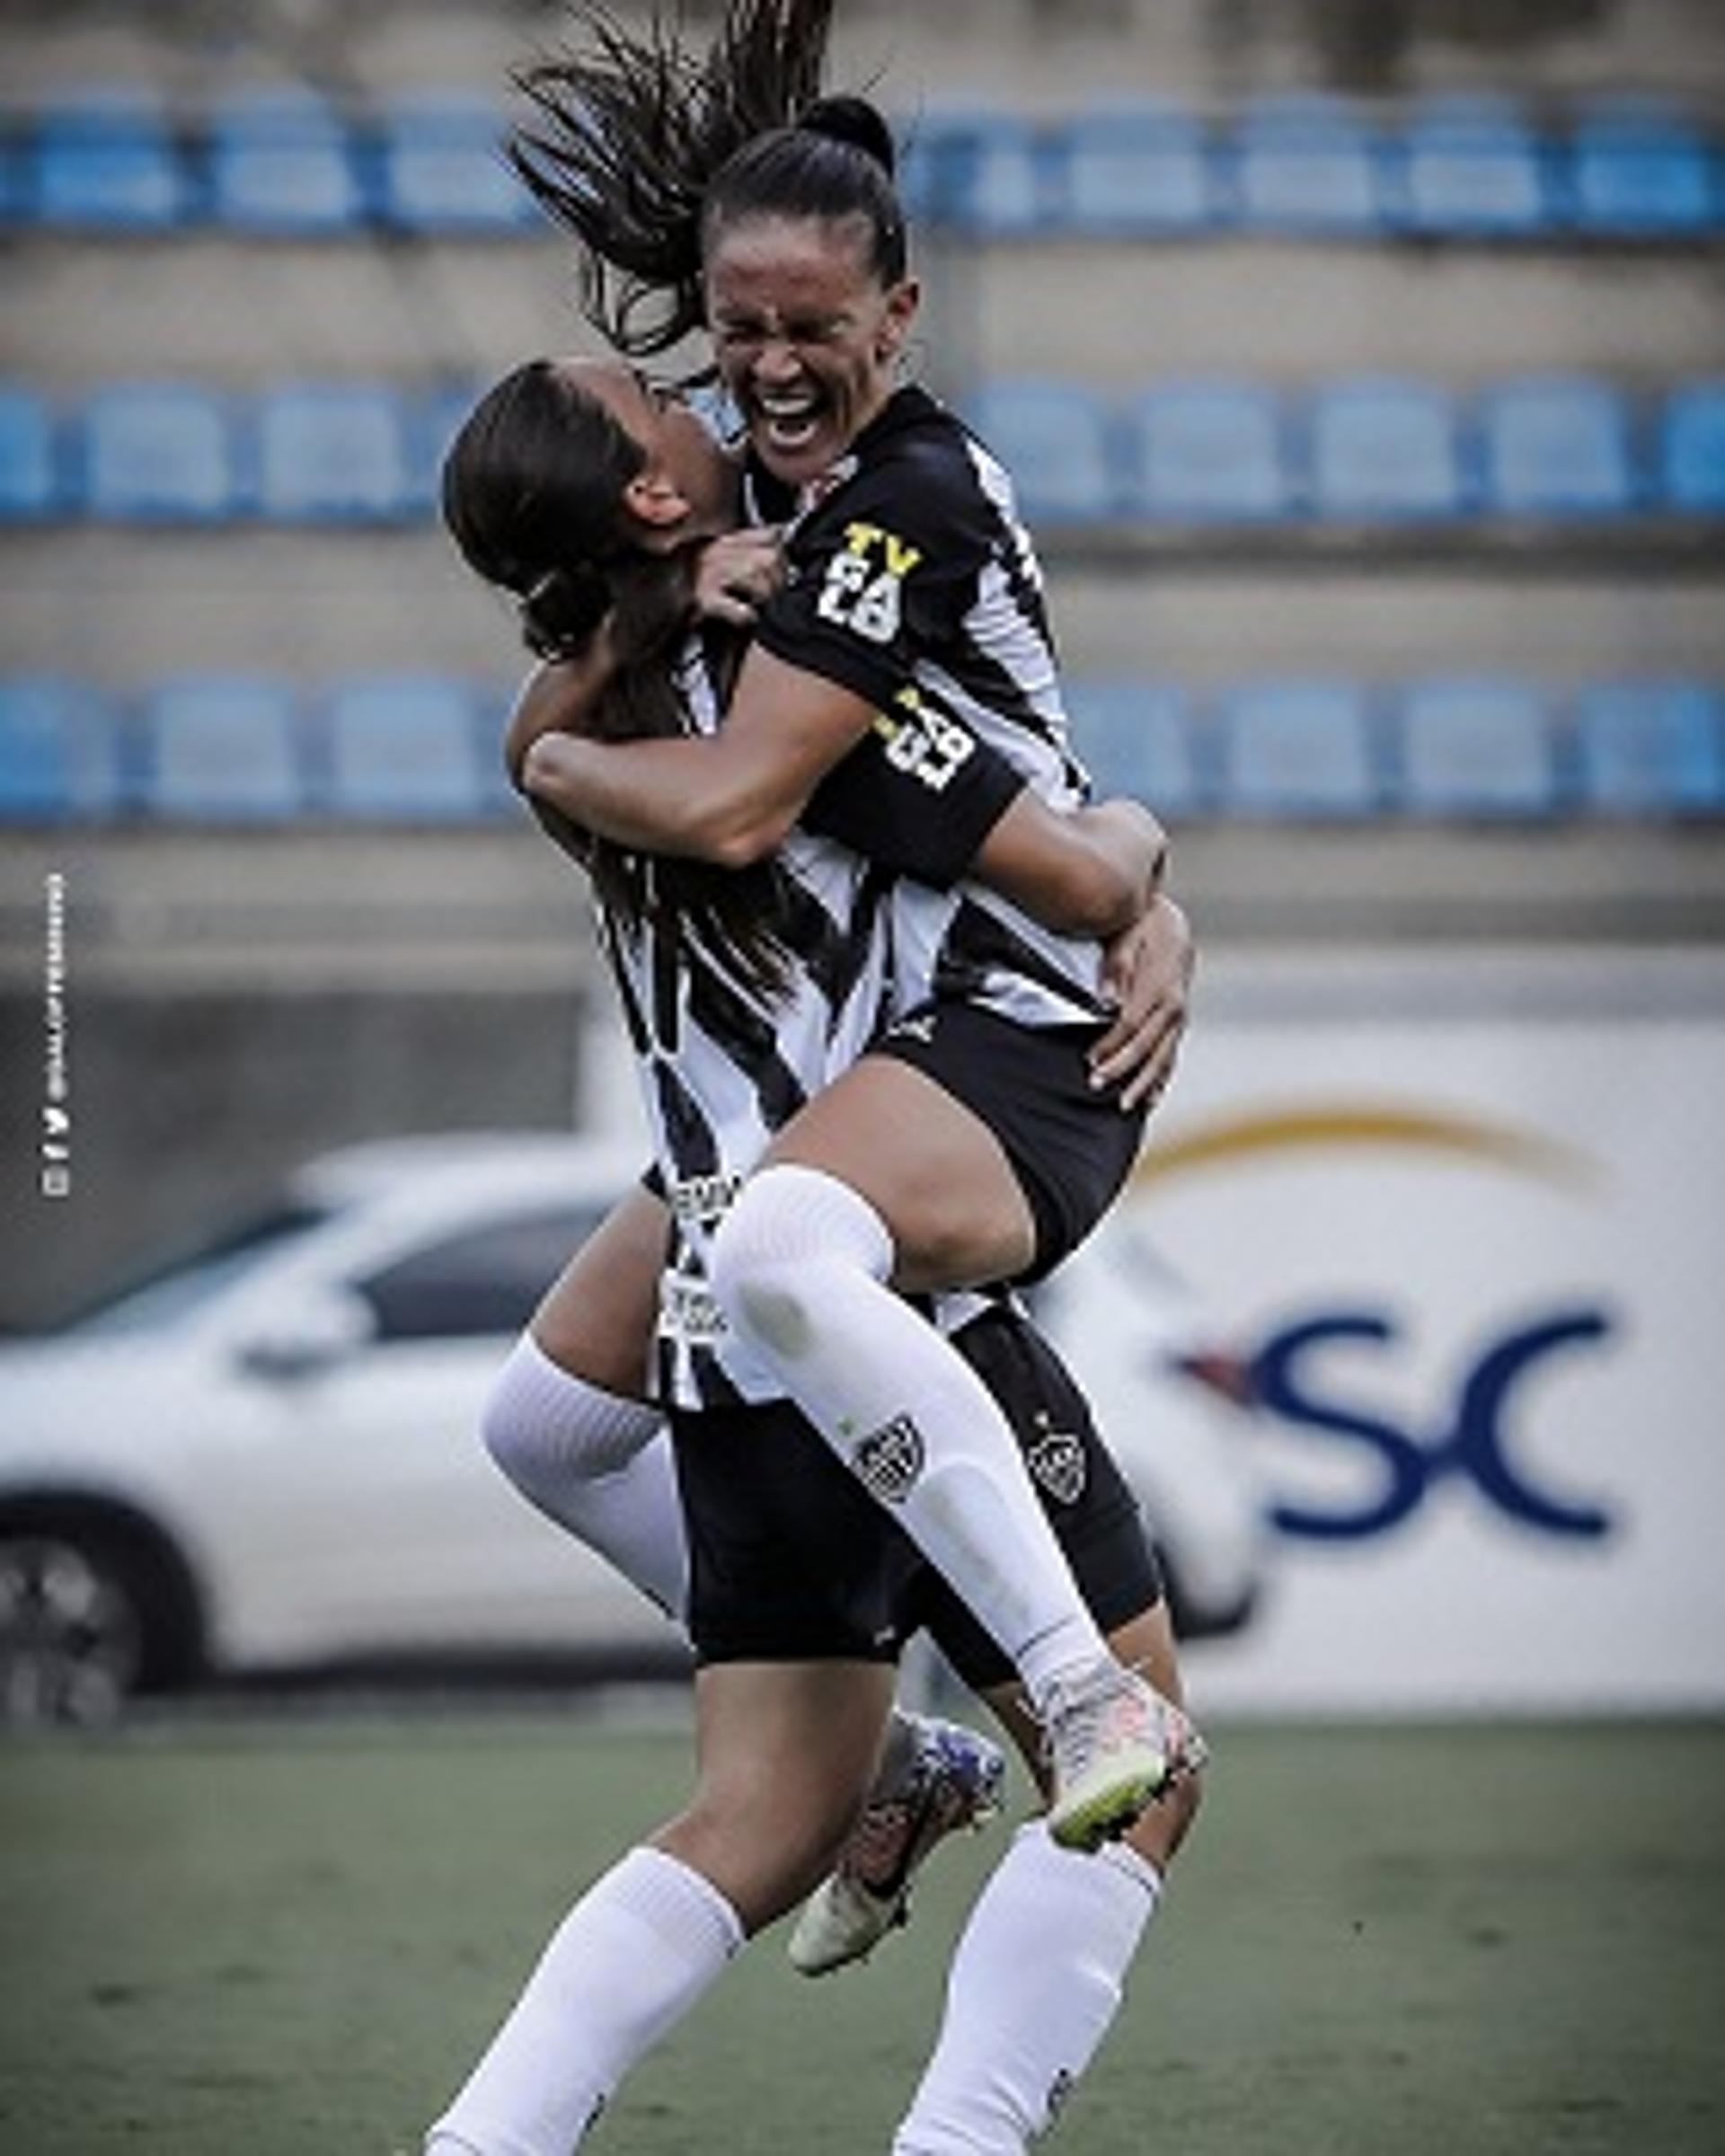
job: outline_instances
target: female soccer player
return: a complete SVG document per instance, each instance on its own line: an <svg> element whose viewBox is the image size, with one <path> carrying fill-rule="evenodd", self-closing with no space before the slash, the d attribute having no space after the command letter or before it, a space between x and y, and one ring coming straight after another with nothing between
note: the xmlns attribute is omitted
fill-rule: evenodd
<svg viewBox="0 0 1725 2156"><path fill-rule="evenodd" d="M749 141L713 172L701 160L729 135L717 115L759 116L761 80L727 77L739 40L722 40L686 133L668 124L687 96L688 70L639 63L615 31L602 69L575 58L532 78L535 95L563 132L534 168L540 190L606 263L638 261L643 172L666 182L654 234L659 274L677 304L653 338L708 314L725 383L745 420L761 484L794 491L787 588L765 605L719 732L701 739L597 743L547 730L527 753L526 780L535 797L615 843L740 864L764 856L844 754L881 722L933 791L948 783L972 732L992 743L1054 804L1076 799L1035 560L1001 469L934 401L895 379L916 307L884 122L859 101L837 101ZM1095 1224L1136 1157L1142 1119L1096 1091L1086 1058L1108 1025L1095 941L1048 932L1010 898L969 883L948 894L904 884L894 896L896 1021L875 1047L787 1126L722 1223L712 1250L712 1288L725 1316L844 1458L899 1507L906 1526L1012 1655L1055 1747L1055 1833L1085 1846L1119 1829L1159 1786L1170 1755L1155 1693L1110 1657L1039 1524L1003 1417L943 1340L895 1294L1046 1272ZM646 459L624 485L623 505L666 542L700 509L677 486L666 417L638 390L636 410L615 414ZM784 48L805 58L826 11L756 4L732 10L732 31L772 19Z"/></svg>
<svg viewBox="0 0 1725 2156"><path fill-rule="evenodd" d="M700 1780L692 1805L605 1876L573 1908L486 2055L430 2134L434 2156L568 2156L630 2066L699 1995L749 1934L789 1908L828 1863L879 1747L892 1657L909 1627L926 1621L960 1669L985 1690L1034 1759L1034 1738L1006 1663L827 1452L759 1390L773 1383L735 1339L680 1339L670 1368L678 1459L695 1552L687 1621L699 1654ZM608 947L632 1019L652 1116L680 1241L698 1243L703 1219L684 1143L699 1131L715 1183L758 1147L758 1127L787 1081L812 1087L854 1053L854 1028L867 1029L885 945L878 871L834 844L796 835L769 882L687 872L668 887L659 863L602 862ZM1059 1851L1040 1825L1022 1833L978 1908L960 1955L942 2044L898 2142L907 2153L953 2145L1021 2149L1099 2043L1195 1792L1182 1784L1134 1828L1133 1842L1089 1860ZM966 1351L1014 1407L1028 1441L1057 1430L1084 1465L1062 1523L1094 1606L1120 1651L1156 1660L1169 1647L1144 1529L1068 1381L1012 1314L994 1310L965 1328ZM717 1003L733 1040L765 1026L782 1076L770 1094L736 1086L728 1059L701 1051ZM908 792L894 839L908 856L924 843L931 873L946 872L949 822L898 773ZM650 644L607 691L629 724L671 685ZM793 1944L814 1967L850 1913L830 1890L810 1906ZM695 675L678 684L689 717L712 726L717 707Z"/></svg>

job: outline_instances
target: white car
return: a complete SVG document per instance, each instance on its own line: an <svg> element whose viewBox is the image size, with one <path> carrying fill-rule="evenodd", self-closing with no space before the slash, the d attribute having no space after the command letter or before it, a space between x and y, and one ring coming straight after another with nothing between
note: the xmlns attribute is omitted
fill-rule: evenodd
<svg viewBox="0 0 1725 2156"><path fill-rule="evenodd" d="M543 1135L414 1138L354 1147L314 1161L293 1180L279 1210L53 1335L0 1345L0 1715L10 1720L102 1719L135 1691L169 1690L197 1680L353 1665L599 1654L684 1664L677 1632L610 1568L528 1507L491 1465L476 1434L481 1404L492 1374L544 1288L632 1177L616 1147ZM1166 1288L1131 1255L1130 1230L1107 1231L1046 1290L1046 1321L1092 1392L1105 1431L1152 1511L1189 1634L1241 1622L1258 1584L1260 1511L1224 1391L1180 1373L1198 1345L1172 1335Z"/></svg>

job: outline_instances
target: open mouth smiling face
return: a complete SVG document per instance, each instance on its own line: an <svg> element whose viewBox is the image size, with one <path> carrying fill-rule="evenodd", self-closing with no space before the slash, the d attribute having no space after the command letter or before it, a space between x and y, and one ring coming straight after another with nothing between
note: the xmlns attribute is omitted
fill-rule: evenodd
<svg viewBox="0 0 1725 2156"><path fill-rule="evenodd" d="M884 406L895 387L895 364L916 307L916 288L910 279L886 288L872 273L867 257L867 227L860 219L750 217L719 232L710 251L706 276L708 313L720 374L744 421L756 453L775 476L792 485L807 484L828 470Z"/></svg>

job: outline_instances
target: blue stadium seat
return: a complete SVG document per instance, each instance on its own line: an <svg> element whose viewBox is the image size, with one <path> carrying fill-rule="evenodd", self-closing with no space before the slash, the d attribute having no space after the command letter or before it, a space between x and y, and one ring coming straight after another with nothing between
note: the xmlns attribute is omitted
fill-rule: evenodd
<svg viewBox="0 0 1725 2156"><path fill-rule="evenodd" d="M1273 818L1357 819L1377 814L1385 791L1375 719L1364 689L1343 680L1263 680L1239 685L1224 695L1218 714L1222 758L1221 804L1224 812Z"/></svg>
<svg viewBox="0 0 1725 2156"><path fill-rule="evenodd" d="M1597 685L1581 692L1575 707L1575 745L1578 782L1582 802L1598 813L1630 816L1725 815L1725 700L1716 688L1695 681L1642 680Z"/></svg>
<svg viewBox="0 0 1725 2156"><path fill-rule="evenodd" d="M392 521L411 517L423 506L423 473L416 480L411 446L409 413L392 390L384 385L328 383L284 385L262 396L256 413L258 497L261 512L268 519L290 523Z"/></svg>
<svg viewBox="0 0 1725 2156"><path fill-rule="evenodd" d="M245 230L280 236L341 234L363 225L371 208L369 162L341 116L323 98L307 90L234 93L217 104L211 115L208 155L212 206L217 219Z"/></svg>
<svg viewBox="0 0 1725 2156"><path fill-rule="evenodd" d="M1146 680L1078 676L1067 684L1067 701L1075 749L1093 780L1098 795L1129 794L1146 802L1164 818L1177 819L1207 812L1211 793L1199 762L1198 740L1184 692L1172 685Z"/></svg>
<svg viewBox="0 0 1725 2156"><path fill-rule="evenodd" d="M1140 516L1156 522L1275 520L1288 517L1296 507L1287 469L1279 408L1275 393L1256 385L1217 381L1169 385L1144 394L1130 407L1129 419L1136 457L1134 501Z"/></svg>
<svg viewBox="0 0 1725 2156"><path fill-rule="evenodd" d="M1456 417L1446 393L1431 384L1383 378L1334 380L1314 394L1305 417L1313 509L1320 517L1416 520L1457 517L1467 506Z"/></svg>
<svg viewBox="0 0 1725 2156"><path fill-rule="evenodd" d="M10 128L0 130L0 229L10 229L22 222L28 210L30 200L25 181L25 161L22 145Z"/></svg>
<svg viewBox="0 0 1725 2156"><path fill-rule="evenodd" d="M198 198L190 164L177 144L160 102L143 91L116 90L93 93L47 107L38 120L33 151L22 179L22 208L43 224L67 228L161 231L175 227L196 215Z"/></svg>
<svg viewBox="0 0 1725 2156"><path fill-rule="evenodd" d="M1609 384L1582 378L1528 377L1496 386L1483 393L1480 410L1484 499L1489 511L1513 516L1620 515L1632 509L1637 495L1628 412L1623 396Z"/></svg>
<svg viewBox="0 0 1725 2156"><path fill-rule="evenodd" d="M391 222L411 232L495 234L541 228L541 216L535 202L505 158L506 116L490 98L440 93L398 96L380 116L377 177L380 213Z"/></svg>
<svg viewBox="0 0 1725 2156"><path fill-rule="evenodd" d="M490 773L496 755L481 752L481 713L470 691L459 682L438 676L380 676L356 678L332 688L326 703L331 809L339 816L358 820L426 822L459 821L491 812L497 792Z"/></svg>
<svg viewBox="0 0 1725 2156"><path fill-rule="evenodd" d="M1413 816L1475 818L1495 817L1543 818L1557 814L1561 802L1552 738L1543 694L1529 684L1511 680L1458 678L1429 679L1403 688L1397 710L1401 806Z"/></svg>
<svg viewBox="0 0 1725 2156"><path fill-rule="evenodd" d="M302 813L308 799L304 748L296 694L290 685L274 677L199 676L161 683L145 697L142 708L144 739L143 808L156 819L202 822L267 822L289 820Z"/></svg>
<svg viewBox="0 0 1725 2156"><path fill-rule="evenodd" d="M1065 181L1059 194L1062 217L1077 231L1111 237L1202 233L1213 225L1218 215L1216 161L1201 121L1172 106L1147 102L1099 107L1074 118L1059 143Z"/></svg>
<svg viewBox="0 0 1725 2156"><path fill-rule="evenodd" d="M1108 410L1099 398L1081 384L1026 380L985 384L967 401L966 414L980 438L1006 468L1013 480L1022 512L1031 523L1106 518L1118 509L1110 455Z"/></svg>
<svg viewBox="0 0 1725 2156"><path fill-rule="evenodd" d="M1644 99L1600 102L1578 116L1571 129L1569 172L1571 216L1579 231L1602 237L1693 238L1715 230L1725 215L1725 202L1710 142L1702 129L1667 100Z"/></svg>
<svg viewBox="0 0 1725 2156"><path fill-rule="evenodd" d="M1661 419L1658 452L1657 487L1660 507L1680 513L1714 517L1725 516L1725 376L1692 383L1671 393Z"/></svg>
<svg viewBox="0 0 1725 2156"><path fill-rule="evenodd" d="M447 384L412 399L404 415L407 432L410 495L425 513L435 513L438 508L442 464L450 444L483 392L483 384Z"/></svg>
<svg viewBox="0 0 1725 2156"><path fill-rule="evenodd" d="M950 225L956 221L953 202L959 170L967 155L970 115L962 111L936 110L916 112L901 122L897 131L899 155L898 191L908 218L917 227Z"/></svg>
<svg viewBox="0 0 1725 2156"><path fill-rule="evenodd" d="M1496 98L1434 98L1415 109L1402 132L1398 156L1392 153L1401 182L1400 219L1413 232L1436 236L1535 238L1549 236L1555 223L1547 153L1529 121L1512 102Z"/></svg>
<svg viewBox="0 0 1725 2156"><path fill-rule="evenodd" d="M18 385L0 384L0 525L35 521L61 515L68 505L57 425L50 407L40 394Z"/></svg>
<svg viewBox="0 0 1725 2156"><path fill-rule="evenodd" d="M937 193L945 219L959 228L993 238L1006 238L1043 230L1053 216L1053 148L1034 124L1010 113L979 112L962 119L953 114L942 119Z"/></svg>
<svg viewBox="0 0 1725 2156"><path fill-rule="evenodd" d="M1239 219L1248 226L1283 232L1369 234L1380 228L1384 214L1383 154L1373 128L1338 99L1310 97L1266 97L1247 107L1234 122L1231 163L1234 206Z"/></svg>
<svg viewBox="0 0 1725 2156"><path fill-rule="evenodd" d="M478 812L482 816L518 818L524 814L524 801L510 782L503 759L502 747L520 684L518 677L500 683L489 681L473 685L473 709L477 729L479 782Z"/></svg>
<svg viewBox="0 0 1725 2156"><path fill-rule="evenodd" d="M225 399L193 384L166 382L119 384L93 394L85 406L83 423L84 486L86 511L99 520L217 523L235 515L243 504L232 415Z"/></svg>
<svg viewBox="0 0 1725 2156"><path fill-rule="evenodd" d="M0 820L11 823L41 823L102 817L114 812L120 800L116 715L104 697L83 685L48 676L0 677Z"/></svg>

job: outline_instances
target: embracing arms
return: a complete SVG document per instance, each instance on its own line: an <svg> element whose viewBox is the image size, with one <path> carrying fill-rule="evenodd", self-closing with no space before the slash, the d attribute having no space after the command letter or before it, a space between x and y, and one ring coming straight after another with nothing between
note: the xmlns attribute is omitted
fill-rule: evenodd
<svg viewBox="0 0 1725 2156"><path fill-rule="evenodd" d="M878 724L876 710L853 691L758 650L751 650L723 726L713 735L616 743L589 741L569 730L604 683L600 663L542 668L526 690L511 726L511 768L528 794L579 825L627 846L745 867L782 844L824 778ZM1106 937L1138 917L1159 885L1165 857L1165 836L1149 811L1122 800L1063 815L1021 786L989 829L970 870L1057 932Z"/></svg>

